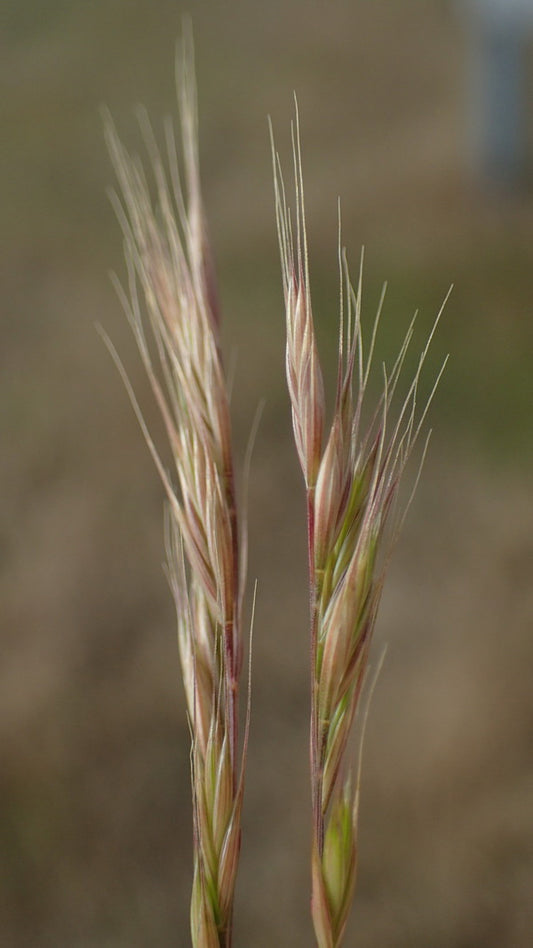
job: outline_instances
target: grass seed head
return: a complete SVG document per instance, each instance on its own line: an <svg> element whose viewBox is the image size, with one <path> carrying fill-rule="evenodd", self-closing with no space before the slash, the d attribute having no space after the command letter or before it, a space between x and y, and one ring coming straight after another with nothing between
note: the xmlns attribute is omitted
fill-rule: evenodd
<svg viewBox="0 0 533 948"><path fill-rule="evenodd" d="M339 247L341 296L336 397L332 421L322 450L325 411L323 385L312 315L298 118L296 112L296 129L293 133L296 221L293 229L278 157L273 148L275 192L287 332L286 366L296 448L306 483L310 576L312 681L311 734L311 775L313 810L312 912L318 948L337 948L341 942L354 890L356 865L356 818L359 790L343 779L349 740L362 690L386 567L407 507L398 515L396 503L402 476L421 429L440 374L422 412L417 411L418 382L435 326L423 351L406 396L391 425L393 400L414 327L410 325L395 362L389 370L383 367L383 389L365 434L361 430L367 386L384 296L380 300L368 348L363 349L361 316L362 263L357 290L351 284L345 252Z"/></svg>
<svg viewBox="0 0 533 948"><path fill-rule="evenodd" d="M140 124L151 168L151 181L136 157L129 156L109 120L105 129L122 196L112 198L124 235L128 291L118 289L162 417L173 457L175 485L160 458L126 377L125 382L169 500L167 547L169 575L176 604L179 646L192 740L192 767L195 869L191 905L191 929L195 948L229 948L231 942L232 908L240 843L240 820L245 749L239 760L238 715L242 604L245 564L236 507L228 395L222 362L219 305L201 195L198 153L196 96L191 35L185 41L178 84L182 138L180 158L171 125L166 125L166 158L161 154L146 113L140 112Z"/></svg>

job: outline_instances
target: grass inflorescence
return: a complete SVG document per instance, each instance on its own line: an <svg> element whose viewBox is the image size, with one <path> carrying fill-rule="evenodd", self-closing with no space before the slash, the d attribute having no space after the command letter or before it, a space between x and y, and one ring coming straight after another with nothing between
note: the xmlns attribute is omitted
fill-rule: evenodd
<svg viewBox="0 0 533 948"><path fill-rule="evenodd" d="M371 642L389 556L410 502L399 510L396 502L403 473L418 439L440 374L420 413L417 407L418 382L439 314L402 403L394 413L394 397L414 328L412 321L391 370L383 369L383 390L365 428L363 412L374 347L385 295L383 291L368 348L364 350L361 318L362 260L357 289L352 286L346 256L339 239L340 317L336 395L332 421L327 428L324 389L312 313L298 112L292 134L296 206L294 227L287 202L279 158L273 148L276 205L287 327L286 366L295 441L306 487L311 639L311 686L310 753L313 824L312 855L312 916L319 948L340 946L352 901L356 878L359 775L353 773L347 748L366 673Z"/></svg>

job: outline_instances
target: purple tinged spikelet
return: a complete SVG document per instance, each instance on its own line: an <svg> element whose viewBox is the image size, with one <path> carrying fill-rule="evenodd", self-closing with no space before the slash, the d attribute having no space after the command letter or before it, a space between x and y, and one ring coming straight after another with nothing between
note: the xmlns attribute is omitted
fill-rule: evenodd
<svg viewBox="0 0 533 948"><path fill-rule="evenodd" d="M326 557L336 541L342 521L343 507L346 501L346 493L349 477L348 461L345 434L338 418L334 418L325 450L320 462L315 491L315 518L314 551L315 570L324 570Z"/></svg>
<svg viewBox="0 0 533 948"><path fill-rule="evenodd" d="M319 363L308 289L305 284L305 278L301 269L298 278L292 261L286 277L287 342L286 353L286 370L291 401L294 432L298 454L308 489L315 485L320 459L324 424L325 404L322 375Z"/></svg>

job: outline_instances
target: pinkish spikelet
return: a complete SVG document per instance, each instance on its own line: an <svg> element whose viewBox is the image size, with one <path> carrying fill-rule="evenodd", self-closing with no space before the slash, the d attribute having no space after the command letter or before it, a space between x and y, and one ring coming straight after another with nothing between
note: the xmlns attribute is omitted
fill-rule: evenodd
<svg viewBox="0 0 533 948"><path fill-rule="evenodd" d="M287 335L286 364L288 385L291 401L294 432L299 457L307 486L312 487L316 480L321 452L325 407L322 376L319 364L308 292L303 283L303 274L297 283L294 273L288 276L288 291L286 295Z"/></svg>

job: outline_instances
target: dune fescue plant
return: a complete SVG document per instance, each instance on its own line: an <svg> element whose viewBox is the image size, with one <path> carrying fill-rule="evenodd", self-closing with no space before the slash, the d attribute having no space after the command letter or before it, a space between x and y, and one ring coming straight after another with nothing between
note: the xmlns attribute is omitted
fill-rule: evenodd
<svg viewBox="0 0 533 948"><path fill-rule="evenodd" d="M370 646L390 553L410 501L398 510L397 497L404 470L420 434L440 373L421 413L417 417L417 394L420 375L440 312L397 416L391 418L391 405L415 325L412 321L391 371L383 367L383 391L364 428L363 411L375 340L384 299L384 290L374 323L368 353L364 353L361 321L362 265L356 293L351 283L346 258L339 241L340 301L337 384L333 417L327 430L324 389L312 315L298 112L292 136L297 214L293 228L278 157L273 147L276 207L286 316L286 371L296 447L306 488L310 616L311 682L310 753L312 817L311 894L312 919L319 948L338 948L341 944L353 898L356 878L359 771L353 772L349 741L367 670Z"/></svg>
<svg viewBox="0 0 533 948"><path fill-rule="evenodd" d="M167 554L169 574L177 612L178 639L192 741L192 779L194 834L194 876L191 909L191 929L194 948L230 948L232 933L232 912L241 834L240 830L246 739L240 748L238 729L240 675L242 663L242 607L244 588L246 537L239 533L228 399L220 346L220 318L200 190L197 144L197 114L191 43L186 47L178 82L185 184L181 179L177 150L171 126L167 126L168 177L146 115L140 117L151 161L156 193L154 209L149 181L138 161L127 154L109 120L106 124L107 139L123 198L113 200L123 230L130 296L119 290L165 425L173 457L177 487L165 470L130 389L130 393L168 498Z"/></svg>
<svg viewBox="0 0 533 948"><path fill-rule="evenodd" d="M166 124L166 156L161 154L145 113L140 118L152 173L147 176L139 159L127 153L108 118L105 132L122 195L112 197L124 235L128 289L117 288L131 326L166 429L173 460L173 474L167 472L148 429L120 360L110 344L166 492L168 572L176 607L179 648L191 736L194 861L190 930L194 948L231 948L234 895L241 840L241 816L248 735L249 696L244 736L239 734L239 698L243 660L243 609L247 546L245 516L237 510L228 395L221 350L220 315L200 189L196 95L191 37L185 41L178 76L182 147L177 147L171 124ZM418 383L433 331L396 415L392 404L413 331L411 323L394 365L383 373L382 393L369 413L364 405L381 304L366 353L362 341L360 276L357 291L352 287L344 252L339 252L341 294L337 387L332 419L327 425L323 382L312 316L299 132L297 122L293 133L296 215L292 223L277 155L273 147L276 208L287 328L286 369L296 446L306 488L310 614L311 676L310 749L312 834L311 847L311 911L318 948L340 948L356 887L359 764L354 769L351 737L368 666L370 646L390 553L411 498L397 504L400 481L421 431L437 381L421 412L417 408Z"/></svg>

